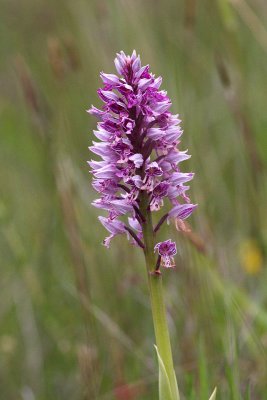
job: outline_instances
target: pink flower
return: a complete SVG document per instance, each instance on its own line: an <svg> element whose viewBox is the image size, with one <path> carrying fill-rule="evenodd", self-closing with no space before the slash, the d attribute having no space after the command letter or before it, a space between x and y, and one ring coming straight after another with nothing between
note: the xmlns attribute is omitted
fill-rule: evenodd
<svg viewBox="0 0 267 400"><path fill-rule="evenodd" d="M174 258L173 256L177 254L176 245L175 243L170 240L172 239L169 239L163 242L160 242L154 247L155 253L157 250L160 258L160 265L165 268L174 268L175 266Z"/></svg>
<svg viewBox="0 0 267 400"><path fill-rule="evenodd" d="M191 204L180 204L181 202L190 203L190 199L185 193L190 187L183 185L193 178L193 174L180 172L179 164L190 157L187 153L176 149L183 132L180 125L181 121L178 116L170 113L171 102L166 91L159 89L162 82L161 77L156 78L150 71L148 66L141 66L140 58L134 50L132 55L126 55L123 51L116 55L115 66L119 75L100 73L104 86L98 90L98 94L103 103L103 107L99 109L93 106L88 112L98 118L97 130L93 132L98 140L88 149L101 159L96 161L92 160L88 163L94 176L93 187L99 194L99 198L93 202L94 206L107 212L108 218L100 217L100 221L111 234L105 241L107 248L111 239L118 234L130 233L134 240L133 242L143 248L142 237L142 228L146 220L139 210L142 193L146 192L149 204L149 210L153 212L164 206L164 202L167 198L173 206L170 212L165 215L162 221L170 218L179 219L187 218L196 206ZM124 223L119 219L126 214L130 217L131 225Z"/></svg>

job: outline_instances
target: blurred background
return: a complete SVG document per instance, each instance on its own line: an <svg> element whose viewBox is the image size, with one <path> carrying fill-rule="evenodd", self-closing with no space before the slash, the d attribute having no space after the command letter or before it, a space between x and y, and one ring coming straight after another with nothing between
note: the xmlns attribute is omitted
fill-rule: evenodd
<svg viewBox="0 0 267 400"><path fill-rule="evenodd" d="M1 0L0 47L0 225L1 292L0 315L0 397L6 400L82 399L87 400L148 400L157 397L157 368L153 345L153 334L144 261L140 251L129 246L125 239L115 239L109 251L100 244L106 233L97 220L98 211L89 205L96 196L93 192L86 162L91 156L88 151L96 121L84 111L92 105L101 106L96 91L100 84L99 71L115 73L113 59L120 49L130 54L134 48L140 53L143 64L149 63L153 72L163 77L163 86L173 101L172 111L181 115L184 131L181 149L188 148L192 158L183 164L183 171L195 171L196 175L191 185L190 198L200 206L190 219L191 231L185 235L170 227L161 232L162 238L170 237L178 243L177 270L164 272L164 282L173 349L182 399L207 399L214 386L218 386L218 399L267 399L267 292L266 288L267 218L266 202L267 188L267 84L267 5L265 0L75 0L29 0L25 1Z"/></svg>

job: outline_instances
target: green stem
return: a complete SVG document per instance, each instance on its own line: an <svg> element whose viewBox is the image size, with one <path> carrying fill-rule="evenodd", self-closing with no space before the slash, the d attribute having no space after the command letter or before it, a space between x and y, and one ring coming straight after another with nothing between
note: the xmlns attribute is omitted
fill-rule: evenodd
<svg viewBox="0 0 267 400"><path fill-rule="evenodd" d="M153 230L152 219L151 212L147 210L148 202L144 194L141 202L140 208L142 212L146 217L146 222L142 225L145 248L145 257L148 276L148 280L152 313L155 335L157 348L161 357L167 373L170 382L172 393L177 392L177 383L173 363L170 339L165 308L162 281L162 276L159 274L154 274L156 263L156 257L154 253L155 237Z"/></svg>

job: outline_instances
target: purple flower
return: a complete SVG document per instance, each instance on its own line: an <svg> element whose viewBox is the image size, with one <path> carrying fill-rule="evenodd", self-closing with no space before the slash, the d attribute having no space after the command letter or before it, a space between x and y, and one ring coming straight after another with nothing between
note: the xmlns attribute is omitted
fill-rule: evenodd
<svg viewBox="0 0 267 400"><path fill-rule="evenodd" d="M144 184L142 187L143 190L146 190L150 192L153 190L156 179L154 178L161 176L162 176L163 172L162 170L157 163L155 161L149 164L148 164L145 170L145 177L143 182Z"/></svg>
<svg viewBox="0 0 267 400"><path fill-rule="evenodd" d="M163 200L167 195L169 187L169 185L168 181L164 181L157 184L151 194L150 210L152 211L156 211L160 209L163 205L164 204L164 200Z"/></svg>
<svg viewBox="0 0 267 400"><path fill-rule="evenodd" d="M110 242L113 237L119 234L122 234L126 232L125 228L123 223L117 220L111 220L107 218L99 216L100 217L98 217L103 226L111 233L111 235L104 239L104 245L109 248Z"/></svg>
<svg viewBox="0 0 267 400"><path fill-rule="evenodd" d="M169 217L172 217L181 219L185 219L189 216L190 216L193 211L196 207L196 205L190 204L179 204L175 206L174 206L170 212L168 214Z"/></svg>
<svg viewBox="0 0 267 400"><path fill-rule="evenodd" d="M108 247L111 239L118 234L131 234L134 244L144 248L143 239L143 229L147 216L142 214L140 207L141 199L145 197L147 202L147 213L157 211L163 207L167 198L172 206L171 210L163 217L162 221L172 219L179 220L187 218L192 212L196 205L191 204L186 192L190 188L184 184L193 178L193 173L181 173L179 164L190 157L187 152L178 150L177 146L183 132L180 125L181 121L178 116L170 113L171 102L165 90L160 90L161 77L156 78L150 71L148 66L141 66L140 58L135 51L130 56L120 51L115 60L115 66L119 75L100 73L104 86L98 90L98 94L103 104L101 110L93 106L88 112L98 118L97 130L93 133L98 140L88 149L100 158L96 161L92 160L89 163L93 177L93 188L99 193L99 198L93 202L94 206L107 212L107 217L98 217L110 234L104 243ZM161 254L164 266L168 266L167 255ZM168 241L161 244L169 242L169 247L173 249L173 245Z"/></svg>
<svg viewBox="0 0 267 400"><path fill-rule="evenodd" d="M171 268L175 267L175 264L173 256L176 255L177 251L176 248L176 244L169 239L163 242L159 242L154 248L155 253L157 250L160 258L160 265L165 268Z"/></svg>

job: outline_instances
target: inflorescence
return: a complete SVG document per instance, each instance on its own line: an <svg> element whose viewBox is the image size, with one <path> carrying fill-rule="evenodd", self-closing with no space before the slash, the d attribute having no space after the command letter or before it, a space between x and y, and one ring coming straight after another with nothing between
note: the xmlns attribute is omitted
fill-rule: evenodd
<svg viewBox="0 0 267 400"><path fill-rule="evenodd" d="M111 238L119 234L127 234L134 244L144 249L143 236L143 228L146 223L147 213L156 212L162 208L165 200L169 199L170 211L163 215L154 229L155 234L165 220L175 219L178 225L182 226L181 221L188 217L197 205L190 204L190 200L186 193L190 186L184 184L193 178L194 173L184 173L180 171L179 164L190 157L186 151L180 151L177 147L183 132L180 126L181 121L178 116L170 113L171 102L167 95L166 91L160 89L162 78L156 77L149 72L149 66L141 66L140 58L134 50L131 56L126 56L124 52L120 52L115 59L115 65L119 75L100 73L104 87L98 90L98 94L104 104L101 110L93 106L87 111L99 119L95 135L100 141L96 142L89 148L92 152L101 157L100 161L91 160L89 164L94 175L93 184L94 189L100 194L100 198L94 201L93 205L108 212L108 217L99 216L99 220L110 234L104 241L104 246L109 247ZM168 268L174 266L173 257L176 253L176 245L170 240L158 243L155 248L159 255L156 271L161 266ZM145 196L147 200L147 206L145 212L141 209L141 199ZM123 215L129 216L127 220Z"/></svg>

